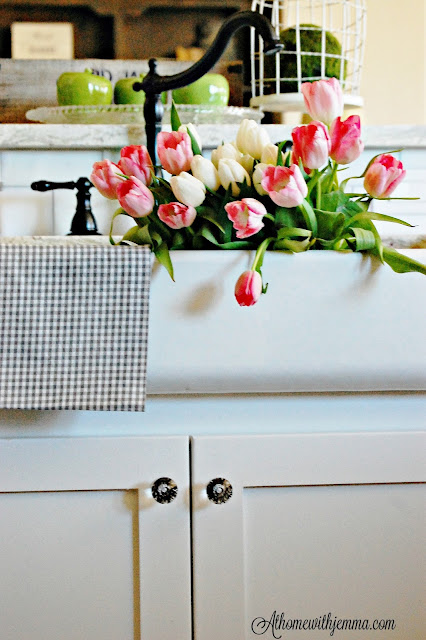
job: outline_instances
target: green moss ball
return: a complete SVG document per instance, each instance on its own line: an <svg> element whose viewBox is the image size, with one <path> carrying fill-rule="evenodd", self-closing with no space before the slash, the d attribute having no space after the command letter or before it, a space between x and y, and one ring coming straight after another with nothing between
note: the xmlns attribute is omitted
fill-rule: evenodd
<svg viewBox="0 0 426 640"><path fill-rule="evenodd" d="M301 51L317 53L320 55L301 55L302 77L309 78L313 81L321 78L322 28L311 24L300 24L300 41ZM286 78L297 78L297 53L290 53L296 51L296 29L292 27L280 32L280 39L285 48L280 57L280 93L298 92L297 82L282 80ZM275 83L268 82L266 78L274 78L276 74L275 56L264 56L264 70L265 84L271 91L275 93ZM327 54L334 54L341 55L342 49L340 42L331 32L325 31L325 50ZM334 57L326 57L325 66L325 76L330 77L340 78L341 59Z"/></svg>

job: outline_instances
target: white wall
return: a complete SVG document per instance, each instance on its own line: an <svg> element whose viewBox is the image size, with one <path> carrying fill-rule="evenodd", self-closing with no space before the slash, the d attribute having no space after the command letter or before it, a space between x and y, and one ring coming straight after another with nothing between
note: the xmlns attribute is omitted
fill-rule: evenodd
<svg viewBox="0 0 426 640"><path fill-rule="evenodd" d="M364 107L362 115L363 124L375 125L398 124L426 124L426 0L367 0L367 34L363 73L361 84L361 94L364 99Z"/></svg>

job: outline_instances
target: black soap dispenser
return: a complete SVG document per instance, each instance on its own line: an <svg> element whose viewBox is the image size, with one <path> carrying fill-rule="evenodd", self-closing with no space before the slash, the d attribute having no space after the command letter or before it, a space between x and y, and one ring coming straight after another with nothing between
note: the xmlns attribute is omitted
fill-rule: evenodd
<svg viewBox="0 0 426 640"><path fill-rule="evenodd" d="M72 220L70 233L66 235L101 235L97 229L97 225L91 207L90 201L91 197L90 190L93 186L87 177L80 177L77 181L61 182L55 182L42 180L31 183L31 189L43 192L56 189L77 189L77 204L75 214Z"/></svg>

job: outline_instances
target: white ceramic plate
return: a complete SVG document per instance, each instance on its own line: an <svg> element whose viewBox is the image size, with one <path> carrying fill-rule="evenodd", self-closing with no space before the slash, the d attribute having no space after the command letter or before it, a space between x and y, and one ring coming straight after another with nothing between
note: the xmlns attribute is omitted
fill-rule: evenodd
<svg viewBox="0 0 426 640"><path fill-rule="evenodd" d="M129 104L131 105L105 105L42 107L29 110L26 114L27 120L48 124L144 124L143 105ZM229 106L230 107L203 105L175 105L182 123L205 124L238 124L243 118L252 119L259 123L264 114L260 109ZM164 113L163 122L167 124L170 120L170 105L164 105Z"/></svg>

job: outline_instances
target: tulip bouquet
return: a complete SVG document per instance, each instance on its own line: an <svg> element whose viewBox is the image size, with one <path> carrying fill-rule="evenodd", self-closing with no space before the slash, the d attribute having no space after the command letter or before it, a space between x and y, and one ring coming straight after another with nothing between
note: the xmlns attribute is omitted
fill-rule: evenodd
<svg viewBox="0 0 426 640"><path fill-rule="evenodd" d="M173 279L173 267L169 251L187 249L247 249L255 252L252 268L240 275L235 287L235 298L241 306L253 306L267 287L262 282L261 268L267 250L295 253L310 250L358 251L373 255L397 272L417 271L426 275L425 266L383 245L373 220L387 221L410 226L405 221L368 210L372 199L387 200L406 174L402 163L389 153L373 157L362 174L364 193L352 193L348 188L349 177L339 181L339 174L346 166L358 158L363 150L359 116L353 115L342 121L343 99L340 83L333 78L302 84L302 91L311 122L294 128L291 141L272 144L265 128L250 120L242 120L235 142L222 144L212 152L210 161L201 155L201 142L194 125L181 125L176 109L172 108L172 132L159 132L157 139L158 154L162 167L171 176L167 180L157 176L145 146L128 146L122 149L119 162L115 164L108 160L95 163L90 179L104 197L118 200L120 206L114 215L130 215L137 223L122 238L121 243L148 244ZM110 240L114 244L111 224Z"/></svg>

